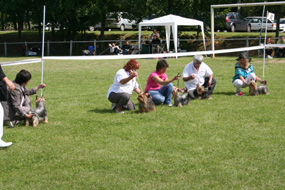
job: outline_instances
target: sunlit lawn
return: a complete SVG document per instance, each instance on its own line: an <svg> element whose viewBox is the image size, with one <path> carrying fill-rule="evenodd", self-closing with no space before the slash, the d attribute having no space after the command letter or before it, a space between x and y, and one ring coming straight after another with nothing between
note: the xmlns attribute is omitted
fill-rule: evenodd
<svg viewBox="0 0 285 190"><path fill-rule="evenodd" d="M157 111L140 114L136 111L130 111L123 114L117 114L110 110L111 104L106 98L106 94L113 81L116 72L123 67L127 60L71 61L50 60L44 62L44 81L47 85L44 92L49 119L49 124L40 124L37 128L20 126L13 128L4 127L4 133L3 140L14 142L10 148L0 150L0 189L137 189L284 189L285 167L284 141L285 117L284 85L283 80L285 73L285 59L266 60L265 76L271 94L253 97L248 95L248 89L244 90L245 96L241 97L235 96L235 90L231 83L234 72L235 57L217 57L215 59L205 58L205 62L211 67L218 82L211 100L199 100L191 101L190 105L179 108L175 107L157 106ZM22 69L28 69L33 76L27 88L31 88L40 83L41 63L2 67L9 79L13 80L17 72ZM139 80L142 89L144 89L148 75L155 70L157 59L140 59ZM166 59L170 65L166 74L171 77L184 69L185 65L191 61L192 57L174 59ZM262 78L262 59L253 58L253 63L256 74ZM0 62L12 61L16 58L0 58ZM131 100L137 105L136 95L132 94ZM181 79L178 87L184 86ZM35 96L31 96L33 106Z"/></svg>

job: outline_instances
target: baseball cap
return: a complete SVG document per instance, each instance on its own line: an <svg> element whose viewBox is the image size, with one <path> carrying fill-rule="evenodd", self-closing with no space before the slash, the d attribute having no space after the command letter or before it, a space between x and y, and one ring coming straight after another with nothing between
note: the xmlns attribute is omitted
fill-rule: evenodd
<svg viewBox="0 0 285 190"><path fill-rule="evenodd" d="M238 61L243 58L246 59L250 60L249 61L250 63L251 59L251 57L250 59L247 52L242 52L236 60Z"/></svg>

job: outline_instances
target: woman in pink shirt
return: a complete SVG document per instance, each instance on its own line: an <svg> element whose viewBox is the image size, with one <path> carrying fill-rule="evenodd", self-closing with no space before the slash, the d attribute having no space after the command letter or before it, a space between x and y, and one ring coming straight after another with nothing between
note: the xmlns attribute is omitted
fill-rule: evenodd
<svg viewBox="0 0 285 190"><path fill-rule="evenodd" d="M157 63L156 70L149 75L146 86L145 91L147 93L149 93L152 98L152 99L156 105L163 103L169 106L172 106L171 101L173 88L175 88L171 82L179 79L179 76L176 76L170 79L168 79L166 74L165 73L167 69L169 66L166 60L159 60ZM163 87L160 86L163 85Z"/></svg>

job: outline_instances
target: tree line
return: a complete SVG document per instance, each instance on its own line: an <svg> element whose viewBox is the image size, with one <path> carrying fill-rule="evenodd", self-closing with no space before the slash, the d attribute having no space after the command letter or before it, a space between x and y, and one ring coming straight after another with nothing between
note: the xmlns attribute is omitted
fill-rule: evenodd
<svg viewBox="0 0 285 190"><path fill-rule="evenodd" d="M0 0L0 26L1 30L5 30L9 24L13 25L14 29L18 31L18 38L21 39L21 35L25 24L29 30L31 27L31 23L41 26L43 18L43 6L46 5L46 23L50 23L52 37L55 38L55 35L59 35L62 40L73 40L79 33L87 30L89 26L93 26L100 22L102 23L101 26L100 39L104 39L105 24L106 16L111 12L126 12L130 13L130 19L134 19L138 22L153 15L157 17L169 14L173 14L185 17L199 20L204 22L205 28L210 27L210 6L216 4L226 4L245 3L262 2L259 0ZM224 13L232 11L241 13L244 17L249 16L262 16L263 6L259 7L253 7L231 8L216 10L216 12ZM279 27L279 18L284 16L285 6L269 6L265 9L276 14L276 18ZM41 38L42 27L38 27L39 38ZM55 32L55 28L59 28L59 30ZM273 0L268 0L267 2L275 1Z"/></svg>

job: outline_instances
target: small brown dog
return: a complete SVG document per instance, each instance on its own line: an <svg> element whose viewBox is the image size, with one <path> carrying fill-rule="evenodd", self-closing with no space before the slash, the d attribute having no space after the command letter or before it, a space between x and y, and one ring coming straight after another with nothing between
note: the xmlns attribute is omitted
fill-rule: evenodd
<svg viewBox="0 0 285 190"><path fill-rule="evenodd" d="M254 80L250 80L252 81L249 84L249 94L252 96L254 96L262 94L270 94L268 89L265 82L265 85L263 85L257 86L257 84Z"/></svg>
<svg viewBox="0 0 285 190"><path fill-rule="evenodd" d="M37 127L37 125L41 122L45 123L46 124L48 123L48 119L47 114L45 107L45 100L43 95L40 99L37 95L36 98L36 108L34 109L30 112L28 113L33 114L33 115L31 119L26 119L26 126L29 126L30 121L31 122L33 123L33 127Z"/></svg>
<svg viewBox="0 0 285 190"><path fill-rule="evenodd" d="M155 111L156 109L155 110L155 105L151 98L146 95L146 93L141 93L140 95L139 93L137 100L138 98L139 106L139 111L140 113L144 112Z"/></svg>
<svg viewBox="0 0 285 190"><path fill-rule="evenodd" d="M187 105L190 101L190 96L188 92L190 92L184 88L183 89L179 89L177 88L173 90L172 93L174 100L174 105L178 107L182 107L183 105ZM184 92L183 93L181 96L180 92Z"/></svg>
<svg viewBox="0 0 285 190"><path fill-rule="evenodd" d="M208 89L205 89L204 86L200 86L198 83L196 88L197 92L197 96L193 99L211 99L210 95L208 93Z"/></svg>

